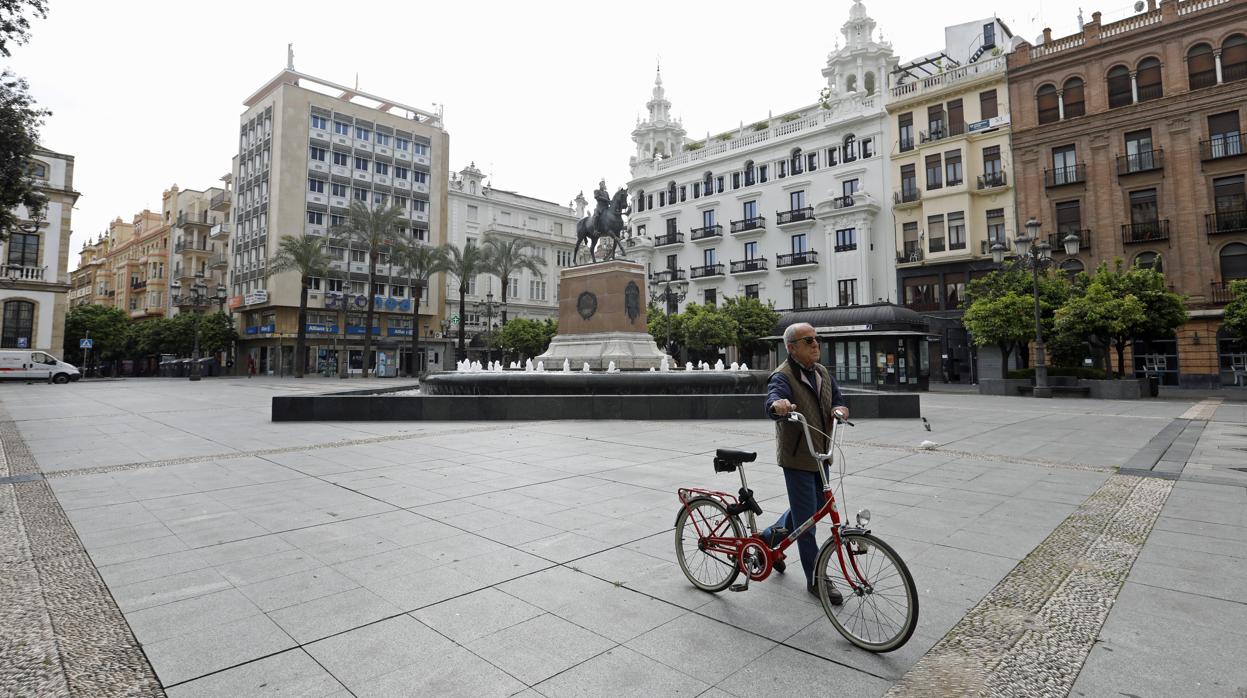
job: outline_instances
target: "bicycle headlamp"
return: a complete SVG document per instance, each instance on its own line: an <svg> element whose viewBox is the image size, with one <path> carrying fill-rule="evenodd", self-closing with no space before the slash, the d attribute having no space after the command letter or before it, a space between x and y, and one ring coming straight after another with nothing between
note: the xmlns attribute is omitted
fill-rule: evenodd
<svg viewBox="0 0 1247 698"><path fill-rule="evenodd" d="M859 510L856 514L856 521L859 527L864 527L868 525L871 518L871 513L868 508Z"/></svg>

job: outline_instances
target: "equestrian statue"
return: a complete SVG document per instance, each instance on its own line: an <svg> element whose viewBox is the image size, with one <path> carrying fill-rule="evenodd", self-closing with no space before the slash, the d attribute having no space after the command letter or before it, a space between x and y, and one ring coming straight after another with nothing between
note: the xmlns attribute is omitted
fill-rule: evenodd
<svg viewBox="0 0 1247 698"><path fill-rule="evenodd" d="M629 212L627 193L626 188L619 188L613 197L609 195L603 179L593 194L596 204L595 212L579 220L577 224L577 241L572 259L577 259L581 243L587 244L593 263L597 263L596 250L599 238L606 235L611 241L611 246L604 256L604 260L616 258L616 252L622 258L626 253L621 242L621 233L625 226L623 216Z"/></svg>

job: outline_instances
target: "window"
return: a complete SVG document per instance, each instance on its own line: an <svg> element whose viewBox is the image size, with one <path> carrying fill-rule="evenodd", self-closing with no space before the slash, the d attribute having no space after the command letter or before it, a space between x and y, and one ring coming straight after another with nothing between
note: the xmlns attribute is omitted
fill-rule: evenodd
<svg viewBox="0 0 1247 698"><path fill-rule="evenodd" d="M371 131L362 127L355 127L355 139L363 141L369 141L371 136Z"/></svg>
<svg viewBox="0 0 1247 698"><path fill-rule="evenodd" d="M351 128L349 124L343 122L335 121L334 124L334 130L336 134L343 135L349 135Z"/></svg>
<svg viewBox="0 0 1247 698"><path fill-rule="evenodd" d="M1211 86L1216 84L1217 80L1216 69L1216 62L1212 47L1206 43L1201 43L1192 47L1187 54L1187 64L1189 87L1192 90Z"/></svg>
<svg viewBox="0 0 1247 698"><path fill-rule="evenodd" d="M331 214L330 217L330 223L331 227L336 228L340 228L346 226L346 217L341 215Z"/></svg>
<svg viewBox="0 0 1247 698"><path fill-rule="evenodd" d="M1158 253L1150 251L1146 251L1137 255L1134 262L1135 266L1144 269L1152 269L1158 272L1163 272L1163 267L1162 258Z"/></svg>
<svg viewBox="0 0 1247 698"><path fill-rule="evenodd" d="M653 209L654 207L653 198L653 194L646 195L645 209Z"/></svg>
<svg viewBox="0 0 1247 698"><path fill-rule="evenodd" d="M367 202L368 198L368 190L359 188L355 188L353 191L353 198L358 201Z"/></svg>
<svg viewBox="0 0 1247 698"><path fill-rule="evenodd" d="M768 165L760 165L758 169L759 183L764 183L768 181L768 173L769 169Z"/></svg>
<svg viewBox="0 0 1247 698"><path fill-rule="evenodd" d="M366 158L356 156L354 160L356 170L360 170L366 172L370 169L369 163L370 161Z"/></svg>
<svg viewBox="0 0 1247 698"><path fill-rule="evenodd" d="M315 129L324 130L328 130L328 121L325 117L313 114L311 117L311 127Z"/></svg>
<svg viewBox="0 0 1247 698"><path fill-rule="evenodd" d="M3 329L0 335L0 347L9 348L31 348L33 331L34 303L20 300L13 300L4 302L3 319Z"/></svg>
<svg viewBox="0 0 1247 698"><path fill-rule="evenodd" d="M748 220L757 218L757 204L756 200L751 200L743 203L742 211L744 219Z"/></svg>
<svg viewBox="0 0 1247 698"><path fill-rule="evenodd" d="M409 140L402 138L396 138L394 146L396 150L403 151L407 151L410 149L411 143Z"/></svg>
<svg viewBox="0 0 1247 698"><path fill-rule="evenodd" d="M745 286L745 297L748 298L759 299L759 288L758 284L750 284Z"/></svg>
<svg viewBox="0 0 1247 698"><path fill-rule="evenodd" d="M376 174L385 176L389 174L389 164L378 161L374 163L374 170Z"/></svg>
<svg viewBox="0 0 1247 698"><path fill-rule="evenodd" d="M546 281L537 279L530 280L529 297L532 300L537 300L542 301L546 300Z"/></svg>
<svg viewBox="0 0 1247 698"><path fill-rule="evenodd" d="M348 196L348 188L345 184L331 183L331 196L344 198Z"/></svg>
<svg viewBox="0 0 1247 698"><path fill-rule="evenodd" d="M861 139L861 156L864 158L870 158L875 154L873 148L873 138L868 138Z"/></svg>
<svg viewBox="0 0 1247 698"><path fill-rule="evenodd" d="M1242 243L1231 243L1223 248L1219 254L1221 277L1224 282L1236 279L1247 279L1247 246Z"/></svg>
<svg viewBox="0 0 1247 698"><path fill-rule="evenodd" d="M1214 158L1243 154L1243 150L1239 122L1239 116L1237 110L1209 116L1208 121L1210 137L1207 156Z"/></svg>
<svg viewBox="0 0 1247 698"><path fill-rule="evenodd" d="M693 199L698 199L701 195L701 182L696 182L692 184ZM642 210L644 210L642 206Z"/></svg>
<svg viewBox="0 0 1247 698"><path fill-rule="evenodd" d="M708 248L703 251L703 265L710 266L717 264L717 256L715 248Z"/></svg>
<svg viewBox="0 0 1247 698"><path fill-rule="evenodd" d="M962 160L960 150L945 152L945 161L946 181L948 186L955 186L961 184L963 181Z"/></svg>
<svg viewBox="0 0 1247 698"><path fill-rule="evenodd" d="M678 231L678 219L674 218L665 219L665 226L667 235L675 235Z"/></svg>
<svg viewBox="0 0 1247 698"><path fill-rule="evenodd" d="M998 116L997 94L995 89L980 93L980 119L987 120Z"/></svg>
<svg viewBox="0 0 1247 698"><path fill-rule="evenodd" d="M687 199L687 186L679 186L679 201L684 203Z"/></svg>
<svg viewBox="0 0 1247 698"><path fill-rule="evenodd" d="M388 197L387 195L379 192L373 192L373 204L375 205L384 207L387 203Z"/></svg>
<svg viewBox="0 0 1247 698"><path fill-rule="evenodd" d="M1000 150L1000 146L991 146L983 149L983 165L985 177L993 181L997 179L1002 171L1002 164Z"/></svg>
<svg viewBox="0 0 1247 698"><path fill-rule="evenodd" d="M1247 36L1240 34L1233 34L1223 42L1221 59L1222 67L1222 77L1225 82L1237 81L1247 79Z"/></svg>
<svg viewBox="0 0 1247 698"><path fill-rule="evenodd" d="M942 187L942 169L941 156L937 154L926 156L925 162L926 166L926 186L927 190L934 190Z"/></svg>
<svg viewBox="0 0 1247 698"><path fill-rule="evenodd" d="M666 256L666 270L673 270L678 269L677 254L671 254Z"/></svg>
<svg viewBox="0 0 1247 698"><path fill-rule="evenodd" d="M1138 96L1138 101L1142 102L1161 98L1163 94L1161 67L1160 61L1152 56L1139 62L1136 77Z"/></svg>
<svg viewBox="0 0 1247 698"><path fill-rule="evenodd" d="M950 212L947 217L948 250L964 250L967 246L965 229L964 212Z"/></svg>
<svg viewBox="0 0 1247 698"><path fill-rule="evenodd" d="M809 308L809 300L808 281L805 279L795 279L792 283L792 291L793 295L792 302L792 308L795 310Z"/></svg>
<svg viewBox="0 0 1247 698"><path fill-rule="evenodd" d="M1158 217L1156 189L1146 189L1129 193L1131 223L1134 228L1135 237L1152 237L1151 233L1156 232Z"/></svg>
<svg viewBox="0 0 1247 698"><path fill-rule="evenodd" d="M1038 123L1042 125L1058 121L1060 117L1060 99L1054 84L1045 84L1039 88L1036 94L1036 99L1038 115Z"/></svg>
<svg viewBox="0 0 1247 698"><path fill-rule="evenodd" d="M856 305L856 279L845 279L838 281L838 306L845 306Z"/></svg>
<svg viewBox="0 0 1247 698"><path fill-rule="evenodd" d="M814 172L818 166L818 153L816 152L806 154L806 164L808 171Z"/></svg>
<svg viewBox="0 0 1247 698"><path fill-rule="evenodd" d="M325 161L326 149L315 147L309 147L309 160L324 162Z"/></svg>
<svg viewBox="0 0 1247 698"><path fill-rule="evenodd" d="M965 132L965 126L962 100L957 99L948 101L947 108L948 131L950 135L959 135Z"/></svg>
<svg viewBox="0 0 1247 698"><path fill-rule="evenodd" d="M958 308L961 304L961 300L964 295L965 289L965 282L951 279L946 280L944 288L945 298L944 309L953 309Z"/></svg>
<svg viewBox="0 0 1247 698"><path fill-rule="evenodd" d="M986 226L989 246L999 243L1003 245L1007 245L1006 239L1004 209L991 209L986 212Z"/></svg>
<svg viewBox="0 0 1247 698"><path fill-rule="evenodd" d="M429 151L429 147L427 144L419 143L418 142L414 144L413 149L414 154L418 156L424 156L428 155Z"/></svg>
<svg viewBox="0 0 1247 698"><path fill-rule="evenodd" d="M856 140L854 134L848 134L843 140L842 144L843 162L848 163L855 161L857 159L856 150Z"/></svg>
<svg viewBox="0 0 1247 698"><path fill-rule="evenodd" d="M309 179L309 192L316 193L325 193L325 183L323 180Z"/></svg>
<svg viewBox="0 0 1247 698"><path fill-rule="evenodd" d="M790 192L790 211L797 211L806 208L806 199L804 190Z"/></svg>
<svg viewBox="0 0 1247 698"><path fill-rule="evenodd" d="M775 163L776 167L776 176L781 179L787 176L787 161L783 160L780 160Z"/></svg>
<svg viewBox="0 0 1247 698"><path fill-rule="evenodd" d="M716 178L717 190L718 193L724 193L724 180L725 180L724 176L719 176Z"/></svg>
<svg viewBox="0 0 1247 698"><path fill-rule="evenodd" d="M745 261L750 261L758 259L758 248L756 240L744 244L744 257Z"/></svg>
<svg viewBox="0 0 1247 698"><path fill-rule="evenodd" d="M945 113L943 109L943 105L936 105L928 108L928 140L937 140L944 137L945 133Z"/></svg>
<svg viewBox="0 0 1247 698"><path fill-rule="evenodd" d="M860 190L858 179L850 179L842 181L842 195L845 197L850 197Z"/></svg>
<svg viewBox="0 0 1247 698"><path fill-rule="evenodd" d="M791 252L795 255L803 254L809 250L807 234L798 234L791 237Z"/></svg>
<svg viewBox="0 0 1247 698"><path fill-rule="evenodd" d="M1069 258L1060 264L1060 269L1069 281L1073 282L1079 273L1085 272L1085 265L1079 260L1075 258Z"/></svg>
<svg viewBox="0 0 1247 698"><path fill-rule="evenodd" d="M1156 152L1154 151L1150 129L1143 129L1124 134L1126 150L1126 172L1136 172L1154 169L1158 164L1156 160Z"/></svg>
<svg viewBox="0 0 1247 698"><path fill-rule="evenodd" d="M1129 69L1125 66L1116 66L1107 72L1107 84L1110 109L1128 105L1133 103L1132 84Z"/></svg>
<svg viewBox="0 0 1247 698"><path fill-rule="evenodd" d="M856 229L854 228L837 229L835 233L836 239L834 251L838 252L857 250Z"/></svg>
<svg viewBox="0 0 1247 698"><path fill-rule="evenodd" d="M715 211L711 209L702 212L703 218L703 226L707 228L713 227L715 224Z"/></svg>
<svg viewBox="0 0 1247 698"><path fill-rule="evenodd" d="M380 146L390 146L391 136L385 134L379 133L375 133L375 142Z"/></svg>
<svg viewBox="0 0 1247 698"><path fill-rule="evenodd" d="M340 166L344 167L349 166L349 155L345 153L333 152L333 164L336 166Z"/></svg>
<svg viewBox="0 0 1247 698"><path fill-rule="evenodd" d="M912 201L917 197L918 193L915 168L914 164L908 164L901 167L901 192L902 196L905 201Z"/></svg>
<svg viewBox="0 0 1247 698"><path fill-rule="evenodd" d="M307 211L307 221L309 224L318 226L324 224L324 215L322 212L314 211Z"/></svg>
<svg viewBox="0 0 1247 698"><path fill-rule="evenodd" d="M1244 174L1213 179L1214 203L1214 228L1212 232L1225 232L1247 229L1247 198L1244 187Z"/></svg>
<svg viewBox="0 0 1247 698"><path fill-rule="evenodd" d="M945 250L944 219L943 214L928 216L927 225L928 247L928 252L941 252Z"/></svg>
<svg viewBox="0 0 1247 698"><path fill-rule="evenodd" d="M420 171L412 171L411 174L412 179L415 184L427 184L428 178L428 173Z"/></svg>
<svg viewBox="0 0 1247 698"><path fill-rule="evenodd" d="M39 266L39 256L40 236L35 234L12 232L7 244L7 264L26 267L34 267Z"/></svg>
<svg viewBox="0 0 1247 698"><path fill-rule="evenodd" d="M796 148L791 152L790 161L790 168L792 175L802 174L804 170L803 169L802 152L800 148Z"/></svg>
<svg viewBox="0 0 1247 698"><path fill-rule="evenodd" d="M703 295L704 304L707 306L716 306L717 302L717 296L716 289L710 288L712 289L705 289Z"/></svg>
<svg viewBox="0 0 1247 698"><path fill-rule="evenodd" d="M1074 145L1053 148L1053 183L1057 185L1072 183L1078 181L1076 150Z"/></svg>
<svg viewBox="0 0 1247 698"><path fill-rule="evenodd" d="M839 150L838 146L833 146L826 149L827 157L827 162L828 166L834 166L838 164L838 156Z"/></svg>
<svg viewBox="0 0 1247 698"><path fill-rule="evenodd" d="M938 299L940 293L938 277L930 276L905 279L904 294L905 305L913 309L922 310L937 310L939 306Z"/></svg>
<svg viewBox="0 0 1247 698"><path fill-rule="evenodd" d="M658 207L662 207L666 205L666 196L665 192L658 192Z"/></svg>
<svg viewBox="0 0 1247 698"><path fill-rule="evenodd" d="M519 279L511 276L508 280L507 291L508 298L515 298L519 297Z"/></svg>
<svg viewBox="0 0 1247 698"><path fill-rule="evenodd" d="M732 179L732 189L739 189L741 186L741 173L738 172L731 175Z"/></svg>
<svg viewBox="0 0 1247 698"><path fill-rule="evenodd" d="M408 207L409 199L404 196L398 196L396 194L393 198L393 205L401 209L406 210Z"/></svg>
<svg viewBox="0 0 1247 698"><path fill-rule="evenodd" d="M1069 118L1077 117L1085 115L1085 107L1084 84L1081 79L1075 77L1066 81L1063 86L1062 94L1064 117Z"/></svg>
<svg viewBox="0 0 1247 698"><path fill-rule="evenodd" d="M914 150L914 112L909 112L897 117L897 130L900 135L900 151L910 151ZM995 91L991 99L995 103Z"/></svg>

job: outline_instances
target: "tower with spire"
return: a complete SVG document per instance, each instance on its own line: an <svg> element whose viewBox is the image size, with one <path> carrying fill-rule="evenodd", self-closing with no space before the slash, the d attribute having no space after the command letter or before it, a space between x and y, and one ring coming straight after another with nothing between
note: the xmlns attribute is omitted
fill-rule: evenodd
<svg viewBox="0 0 1247 698"><path fill-rule="evenodd" d="M630 165L635 168L639 163L644 163L678 154L683 144L686 133L679 119L673 120L670 114L671 103L666 98L661 76L661 66L658 66L651 99L647 103L648 117L644 120L639 119L636 127L632 133L632 138L637 148L636 154L631 160Z"/></svg>
<svg viewBox="0 0 1247 698"><path fill-rule="evenodd" d="M841 28L845 45L829 53L826 66L822 70L832 100L848 96L853 93L876 94L886 87L888 74L897 65L897 60L893 54L891 44L874 38L877 23L868 14L861 0L854 0L849 18Z"/></svg>

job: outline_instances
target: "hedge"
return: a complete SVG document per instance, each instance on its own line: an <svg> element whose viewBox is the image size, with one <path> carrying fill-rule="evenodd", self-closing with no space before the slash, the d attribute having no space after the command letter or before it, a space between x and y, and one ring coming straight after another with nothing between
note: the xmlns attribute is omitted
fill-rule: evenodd
<svg viewBox="0 0 1247 698"><path fill-rule="evenodd" d="M1103 380L1109 378L1102 369L1086 367L1050 367L1046 370L1049 376L1058 376L1075 377L1080 379L1097 380ZM1007 375L1009 379L1034 379L1034 367L1022 369L1010 370Z"/></svg>

